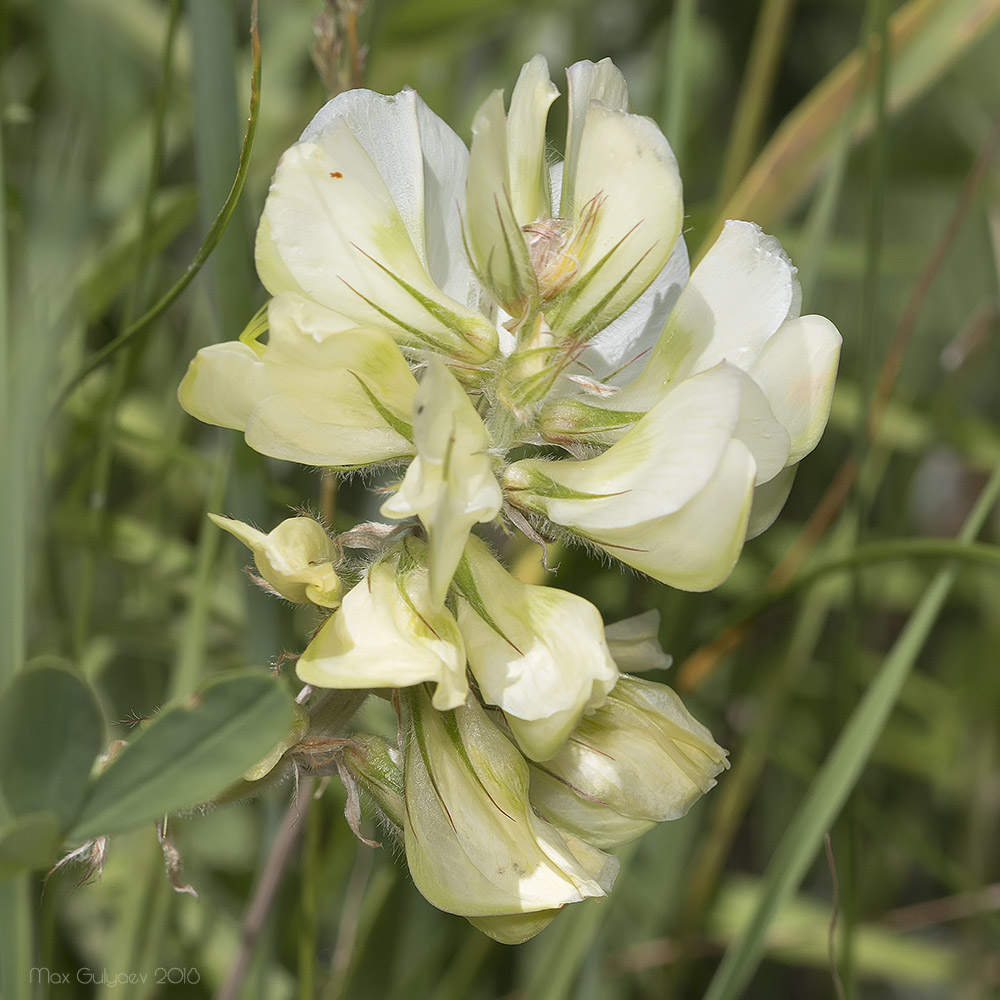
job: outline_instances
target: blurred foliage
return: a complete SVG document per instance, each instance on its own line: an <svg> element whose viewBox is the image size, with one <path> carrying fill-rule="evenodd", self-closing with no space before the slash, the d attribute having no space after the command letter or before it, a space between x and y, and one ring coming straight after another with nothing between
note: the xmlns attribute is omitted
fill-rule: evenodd
<svg viewBox="0 0 1000 1000"><path fill-rule="evenodd" d="M663 613L662 639L679 664L671 679L732 755L735 767L691 815L622 850L623 874L612 898L573 906L533 942L511 951L423 902L390 852L360 845L343 819L342 789L298 790L305 831L258 932L241 996L546 1000L699 997L760 902L770 860L860 697L874 681L941 559L862 559L868 542L955 536L1000 455L998 306L1000 177L990 161L953 240L941 241L1000 106L998 4L989 2L914 0L902 14L918 22L918 43L889 57L884 121L878 114L878 33L888 0L728 3L716 0L369 0L356 19L366 86L389 94L409 84L466 139L476 105L539 50L554 68L609 55L627 74L636 108L661 123L679 154L694 255L735 185L744 217L765 222L800 265L808 312L828 314L845 334L841 374L829 432L803 466L782 518L748 547L733 577L714 594L679 594L566 550L556 579L595 602L609 622L654 605ZM250 96L249 2L245 0L10 0L0 8L3 219L0 260L3 450L0 686L32 656L62 656L95 692L112 740L220 671L265 667L301 647L314 619L254 591L240 571L245 555L205 521L209 509L271 526L291 507L330 511L334 495L317 473L256 456L232 433L196 425L176 405L176 386L198 346L234 337L265 300L252 268L252 235L274 163L327 97L323 80L351 79L350 39L326 33L323 75L310 57L321 0L262 5L263 87L257 139L244 196L210 262L175 305L56 407L59 392L88 359L152 305L188 266L233 183ZM799 892L778 909L747 997L986 998L1000 990L1000 670L1000 581L992 567L961 560L955 584L831 835L830 857L817 849ZM201 900L171 892L153 827L113 837L102 879L77 887L82 867L19 877L0 883L0 991L5 996L209 997L229 979L246 928L243 914L287 820L291 783L242 805L175 821L169 835ZM857 552L853 567L774 597L769 583L849 455L861 464L856 484L795 573ZM869 443L862 432L880 368L914 288L924 292L883 419ZM760 150L779 148L796 117L822 125L805 180L795 186ZM29 855L53 835L43 809L3 826L0 861ZM854 63L868 95L823 105L823 80L861 46ZM374 514L364 483L345 481L335 493L337 529ZM48 787L9 794L0 822L24 803L69 810L56 774ZM60 671L45 732L57 734L71 683L63 666ZM30 970L46 969L71 974L72 986L29 986ZM80 972L147 975L145 984L90 983ZM1000 518L981 537L995 543Z"/></svg>

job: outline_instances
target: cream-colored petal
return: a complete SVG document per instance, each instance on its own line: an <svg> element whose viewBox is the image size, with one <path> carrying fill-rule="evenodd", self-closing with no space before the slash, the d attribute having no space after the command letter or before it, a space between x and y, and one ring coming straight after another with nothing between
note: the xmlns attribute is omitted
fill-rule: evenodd
<svg viewBox="0 0 1000 1000"><path fill-rule="evenodd" d="M703 591L716 587L729 576L742 548L746 532L756 470L752 455L742 442L734 440L729 443L722 461L712 478L700 492L677 511L636 526L585 531L574 529L577 534L597 545L619 560L664 583L684 590Z"/></svg>
<svg viewBox="0 0 1000 1000"><path fill-rule="evenodd" d="M520 913L472 917L466 917L470 924L487 936L503 944L510 945L521 944L538 934L542 930L561 912L561 907L522 914Z"/></svg>
<svg viewBox="0 0 1000 1000"><path fill-rule="evenodd" d="M417 515L428 533L431 591L434 601L442 605L473 524L490 521L498 515L502 502L501 490L492 469L489 434L469 398L455 378L438 359L431 357L414 401L413 431L418 452L397 492L381 506L382 514L393 519Z"/></svg>
<svg viewBox="0 0 1000 1000"><path fill-rule="evenodd" d="M766 342L789 316L797 314L800 292L795 271L777 241L750 223L729 221L713 246L694 270L644 368L635 381L624 390L619 404L626 409L644 410L680 380L725 361L746 371L753 365Z"/></svg>
<svg viewBox="0 0 1000 1000"><path fill-rule="evenodd" d="M726 753L716 744L709 731L692 717L676 694L667 686L624 675L602 708L585 718L560 753L540 768L532 768L531 800L543 815L601 847L614 847L636 838L652 824L681 817L715 782L715 776L727 766Z"/></svg>
<svg viewBox="0 0 1000 1000"><path fill-rule="evenodd" d="M537 283L531 264L527 243L520 227L525 223L517 217L512 199L506 119L502 91L493 92L480 108L473 121L466 200L467 216L465 238L479 280L509 315L519 317L538 294Z"/></svg>
<svg viewBox="0 0 1000 1000"><path fill-rule="evenodd" d="M514 463L505 470L504 484L513 502L541 512L555 522L589 536L608 528L624 528L677 512L704 487L716 471L735 432L740 412L742 383L736 370L724 365L685 381L669 394L617 442L599 456L584 461L531 459Z"/></svg>
<svg viewBox="0 0 1000 1000"><path fill-rule="evenodd" d="M412 734L407 743L405 774L406 791L405 844L408 865L416 886L431 903L444 910L475 918L547 911L609 891L617 871L616 860L572 838L568 842L557 829L535 816L528 803L528 773L524 760L472 697L449 716L432 711L420 689L414 689L406 699Z"/></svg>
<svg viewBox="0 0 1000 1000"><path fill-rule="evenodd" d="M438 709L452 708L464 701L467 692L464 643L455 621L446 609L431 607L426 570L418 567L401 572L395 559L378 563L346 596L339 611L328 619L297 661L297 674L302 681L320 687L350 689L377 687L406 687L429 680L439 684L433 701Z"/></svg>
<svg viewBox="0 0 1000 1000"><path fill-rule="evenodd" d="M659 640L660 616L658 611L653 609L606 626L605 635L609 650L619 670L631 674L658 669L665 670L671 666L673 658L663 650Z"/></svg>
<svg viewBox="0 0 1000 1000"><path fill-rule="evenodd" d="M304 131L300 139L324 144L332 123L342 118L373 161L389 192L414 245L432 280L450 297L470 306L474 301L474 282L462 247L461 224L468 157L464 143L440 117L433 113L415 92L406 88L397 95L388 96L365 90L353 90L337 95L317 114Z"/></svg>
<svg viewBox="0 0 1000 1000"><path fill-rule="evenodd" d="M758 485L772 479L788 464L790 444L788 433L773 412L767 396L751 377L739 369L733 368L740 381L740 415L733 435L748 447L756 464L756 481Z"/></svg>
<svg viewBox="0 0 1000 1000"><path fill-rule="evenodd" d="M344 119L336 119L323 133L323 143L299 142L282 156L269 192L257 241L257 263L261 279L272 293L294 290L360 324L385 328L398 342L415 347L429 346L477 364L496 352L496 329L484 317L445 295L431 280L392 197L377 168Z"/></svg>
<svg viewBox="0 0 1000 1000"><path fill-rule="evenodd" d="M553 330L577 343L584 343L623 313L651 283L667 263L680 233L682 213L681 184L676 161L666 139L652 120L610 109L596 100L589 105L580 139L578 160L573 174L567 169L563 175L563 213L572 222L577 269L572 281L547 308L546 317ZM572 203L565 199L572 188Z"/></svg>
<svg viewBox="0 0 1000 1000"><path fill-rule="evenodd" d="M215 416L228 416L246 435L248 445L269 456L313 465L352 467L413 455L414 447L410 440L409 413L417 386L396 343L383 331L353 327L342 317L294 293L281 293L270 302L268 313L270 330L267 345L223 344L206 352L207 365L196 357L181 389L181 395L200 415L213 415L212 400L217 399Z"/></svg>
<svg viewBox="0 0 1000 1000"><path fill-rule="evenodd" d="M841 346L841 337L835 326L823 316L809 315L788 321L767 341L749 372L768 398L775 416L788 431L791 443L788 464L796 462L813 450L822 434L828 420Z"/></svg>
<svg viewBox="0 0 1000 1000"><path fill-rule="evenodd" d="M347 427L391 427L399 432L408 426L418 385L393 338L380 330L346 325L339 317L305 298L284 294L272 300L269 310L270 334L263 357L275 392L294 400L323 423L337 423Z"/></svg>
<svg viewBox="0 0 1000 1000"><path fill-rule="evenodd" d="M465 639L469 663L487 703L501 707L525 755L542 760L556 752L585 710L600 705L619 675L604 638L603 622L596 608L581 597L558 589L525 584L509 574L493 557L485 543L471 536L459 576L458 622Z"/></svg>
<svg viewBox="0 0 1000 1000"><path fill-rule="evenodd" d="M388 426L374 427L354 426L320 420L313 413L305 411L290 396L274 395L263 400L254 410L247 421L245 432L247 444L255 450L269 457L311 466L350 469L401 459L413 454L413 444Z"/></svg>
<svg viewBox="0 0 1000 1000"><path fill-rule="evenodd" d="M627 84L623 73L606 57L599 62L579 61L566 69L568 85L568 113L565 164L565 176L571 183L562 192L562 207L559 214L569 217L574 201L574 192L571 186L577 175L581 139L587 114L592 101L596 101L612 110L626 112L631 108Z"/></svg>
<svg viewBox="0 0 1000 1000"><path fill-rule="evenodd" d="M240 342L228 342L202 348L191 362L178 390L178 398L181 405L189 414L206 423L238 430L244 430L248 418L257 402L269 392L265 367L255 350Z"/></svg>
<svg viewBox="0 0 1000 1000"><path fill-rule="evenodd" d="M558 90L550 80L547 62L541 55L537 55L524 65L512 93L507 122L507 147L511 202L515 218L521 225L552 216L546 158L546 124L549 108L558 95Z"/></svg>
<svg viewBox="0 0 1000 1000"><path fill-rule="evenodd" d="M794 465L783 470L770 480L754 488L751 508L746 531L747 539L754 538L771 526L783 508L792 487L798 466Z"/></svg>
<svg viewBox="0 0 1000 1000"><path fill-rule="evenodd" d="M408 90L389 96L362 89L354 89L336 95L317 113L301 135L300 141L315 144L336 158L344 124L369 157L390 197L422 262L426 264L424 229L425 215L423 151L416 110L417 102L423 103L413 90Z"/></svg>
<svg viewBox="0 0 1000 1000"><path fill-rule="evenodd" d="M469 153L465 145L446 123L431 111L418 96L416 100L416 111L423 155L426 259L429 275L447 296L473 309L478 309L480 289L473 275L463 241L463 222Z"/></svg>

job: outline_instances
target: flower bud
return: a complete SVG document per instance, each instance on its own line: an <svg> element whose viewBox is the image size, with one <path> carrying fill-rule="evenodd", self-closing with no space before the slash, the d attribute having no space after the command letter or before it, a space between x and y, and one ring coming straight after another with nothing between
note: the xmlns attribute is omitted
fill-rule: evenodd
<svg viewBox="0 0 1000 1000"><path fill-rule="evenodd" d="M496 561L483 541L471 536L456 580L461 590L456 609L471 668L486 702L501 707L522 751L534 760L545 760L553 755L567 738L582 714L603 703L604 698L619 674L605 641L602 619L597 609L582 597L554 588L525 584L511 575Z"/></svg>
<svg viewBox="0 0 1000 1000"><path fill-rule="evenodd" d="M544 817L603 849L630 842L659 822L683 817L697 799L715 785L715 776L728 765L726 752L714 742L709 731L688 713L678 696L665 685L623 675L601 708L581 721L565 745L552 759L531 768L531 802Z"/></svg>
<svg viewBox="0 0 1000 1000"><path fill-rule="evenodd" d="M296 603L311 603L328 608L339 607L343 592L343 585L334 568L340 557L339 549L319 522L307 516L288 518L267 534L233 518L209 514L213 522L236 537L252 550L257 568L266 583L281 596Z"/></svg>
<svg viewBox="0 0 1000 1000"><path fill-rule="evenodd" d="M340 609L326 621L297 661L297 674L302 681L319 687L342 688L404 687L426 681L436 681L435 706L441 710L461 704L467 691L464 644L456 622L446 607L435 607L430 600L428 570L406 552L398 551L373 566L362 580L346 596Z"/></svg>
<svg viewBox="0 0 1000 1000"><path fill-rule="evenodd" d="M452 712L437 712L423 688L415 687L404 693L404 720L409 731L404 770L405 799L404 838L407 861L416 886L431 903L441 909L470 918L482 931L506 943L517 943L536 933L563 905L610 892L619 862L535 816L528 799L528 768L523 758L472 696Z"/></svg>

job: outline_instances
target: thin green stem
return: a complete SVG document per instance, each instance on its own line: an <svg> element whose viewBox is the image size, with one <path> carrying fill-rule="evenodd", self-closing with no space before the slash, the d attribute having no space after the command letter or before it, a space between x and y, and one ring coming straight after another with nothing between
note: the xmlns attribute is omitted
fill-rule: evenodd
<svg viewBox="0 0 1000 1000"><path fill-rule="evenodd" d="M253 60L249 119L241 150L237 172L228 196L193 259L173 286L152 306L113 340L92 355L61 391L53 409L59 409L74 390L93 372L109 361L116 353L151 326L182 294L209 258L226 230L240 200L248 173L259 118L261 69L260 46L257 28L257 0L253 0L251 36Z"/></svg>
<svg viewBox="0 0 1000 1000"><path fill-rule="evenodd" d="M816 563L809 569L802 572L782 587L760 596L745 604L733 617L729 624L737 627L749 624L769 608L814 585L830 575L874 566L883 563L913 559L920 560L953 560L985 566L1000 570L1000 546L984 543L963 543L950 539L928 538L902 538L859 545L846 555L833 557Z"/></svg>
<svg viewBox="0 0 1000 1000"><path fill-rule="evenodd" d="M880 353L878 317L888 153L887 114L889 50L888 17L885 0L870 0L868 5L869 43L869 66L875 77L873 90L875 121L869 166L867 227L864 277L862 287L858 334L861 351L861 368L858 379L863 398L870 399L875 389ZM864 459L869 446L867 413L859 417L854 443L855 455L859 470L864 470ZM855 496L858 502L855 511L859 532L863 529L864 513L862 500L866 485L861 474Z"/></svg>
<svg viewBox="0 0 1000 1000"><path fill-rule="evenodd" d="M3 509L0 513L0 535L3 539L6 564L0 589L0 612L4 636L3 654L0 658L0 691L23 666L26 648L26 572L24 516L27 482L22 474L22 442L9 430L15 426L12 395L14 347L11 338L13 311L9 297L7 193L5 174L4 121L0 115L0 419L5 430L0 443L0 466L4 471L0 494L3 498ZM30 1000L30 969L36 958L36 938L32 902L32 880L26 873L0 882L0 995L11 1000ZM0 824L8 818L6 803L0 795ZM0 107L6 107L6 96L0 91Z"/></svg>
<svg viewBox="0 0 1000 1000"><path fill-rule="evenodd" d="M186 697L195 689L203 674L203 660L215 573L222 534L206 516L202 522L197 544L195 575L192 595L181 630L181 638L171 679L171 695L175 698ZM206 511L222 510L234 447L233 435L228 435L220 444L217 454L215 472L206 500Z"/></svg>
<svg viewBox="0 0 1000 1000"><path fill-rule="evenodd" d="M754 725L743 744L733 750L733 767L720 785L709 827L699 839L697 852L693 859L680 919L680 936L689 942L701 927L716 890L730 850L764 769L775 734L779 727L794 686L794 680L804 664L811 662L834 597L827 590L811 593L798 617L779 668L769 672L758 700Z"/></svg>
<svg viewBox="0 0 1000 1000"><path fill-rule="evenodd" d="M114 458L118 410L128 382L130 353L134 343L130 343L117 357L110 385L95 410L97 417L96 449L88 492L89 503L87 525L88 543L85 547L74 589L77 600L73 626L73 648L75 659L82 660L89 633L97 573L97 564L108 523L107 499ZM160 82L155 101L150 165L142 203L140 229L136 247L135 269L123 312L123 329L127 329L133 318L147 264L152 225L154 200L162 168L164 141L164 124L169 102L174 50L181 13L180 0L172 0L162 56Z"/></svg>
<svg viewBox="0 0 1000 1000"><path fill-rule="evenodd" d="M305 822L305 836L302 850L300 903L299 950L298 959L300 1000L314 1000L316 993L315 975L317 966L318 898L317 889L320 881L322 848L321 837L323 816L321 808L315 805L310 810Z"/></svg>

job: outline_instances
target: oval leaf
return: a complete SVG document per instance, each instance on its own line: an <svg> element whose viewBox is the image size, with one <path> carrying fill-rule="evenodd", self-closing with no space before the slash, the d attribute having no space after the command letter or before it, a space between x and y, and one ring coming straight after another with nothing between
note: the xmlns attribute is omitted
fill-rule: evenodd
<svg viewBox="0 0 1000 1000"><path fill-rule="evenodd" d="M294 720L292 698L281 683L269 675L247 671L211 680L186 702L167 708L108 764L95 781L69 838L79 840L121 832L153 821L169 813L189 809L219 794L262 758L286 735Z"/></svg>
<svg viewBox="0 0 1000 1000"><path fill-rule="evenodd" d="M82 678L65 667L46 665L24 671L17 675L0 699L0 787L10 811L16 816L37 812L51 811L55 814L63 831L72 825L85 794L92 767L104 741L102 716L92 691Z"/></svg>
<svg viewBox="0 0 1000 1000"><path fill-rule="evenodd" d="M60 838L60 827L59 818L54 812L42 811L22 816L0 827L0 880L27 869L46 868L52 864Z"/></svg>

